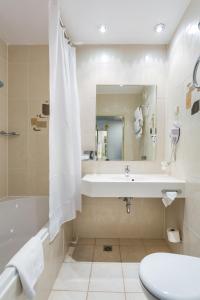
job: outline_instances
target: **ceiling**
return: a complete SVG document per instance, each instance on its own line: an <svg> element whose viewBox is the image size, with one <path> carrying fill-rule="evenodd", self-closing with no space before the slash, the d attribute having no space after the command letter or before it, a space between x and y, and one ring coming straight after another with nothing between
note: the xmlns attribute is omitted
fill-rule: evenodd
<svg viewBox="0 0 200 300"><path fill-rule="evenodd" d="M81 44L167 44L170 40L180 20L190 1L191 0L96 0L60 0L63 21L67 28L68 33L71 37L74 43ZM5 40L9 44L48 44L48 0L0 0L0 37ZM166 30L161 34L154 33L154 25L161 22L166 24ZM105 24L109 30L104 34L99 33L98 26L102 24Z"/></svg>

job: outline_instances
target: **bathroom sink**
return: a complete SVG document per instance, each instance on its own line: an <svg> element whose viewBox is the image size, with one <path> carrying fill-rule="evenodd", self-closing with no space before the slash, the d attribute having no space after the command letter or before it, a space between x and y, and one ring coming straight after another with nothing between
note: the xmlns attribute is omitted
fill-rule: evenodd
<svg viewBox="0 0 200 300"><path fill-rule="evenodd" d="M185 181L174 177L162 174L129 174L129 176L125 176L124 174L86 174L82 179L82 194L91 197L140 197L147 198L158 197L158 198L162 197L162 190L178 191L177 198L183 198L185 195Z"/></svg>

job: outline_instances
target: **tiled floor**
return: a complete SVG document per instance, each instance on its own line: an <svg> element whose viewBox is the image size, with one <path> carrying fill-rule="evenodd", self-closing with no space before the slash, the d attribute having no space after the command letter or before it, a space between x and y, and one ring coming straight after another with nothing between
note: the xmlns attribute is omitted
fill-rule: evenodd
<svg viewBox="0 0 200 300"><path fill-rule="evenodd" d="M149 254L156 252L171 252L165 241L160 239L156 240L129 239L80 239L80 240L74 252L73 257L74 261L97 262L141 262L142 258ZM112 245L112 252L105 252L103 248L104 245Z"/></svg>
<svg viewBox="0 0 200 300"><path fill-rule="evenodd" d="M49 300L143 300L147 299L143 292L139 282L138 274L139 262L144 256L150 253L160 251L170 252L170 251L164 240L151 240L111 239L81 239L75 249L73 257L67 255L54 284ZM103 245L113 245L113 252L103 252Z"/></svg>
<svg viewBox="0 0 200 300"><path fill-rule="evenodd" d="M138 278L138 269L139 263L131 263L95 262L94 263L88 262L64 262L61 268L52 290L49 300L143 300L147 299L143 293Z"/></svg>

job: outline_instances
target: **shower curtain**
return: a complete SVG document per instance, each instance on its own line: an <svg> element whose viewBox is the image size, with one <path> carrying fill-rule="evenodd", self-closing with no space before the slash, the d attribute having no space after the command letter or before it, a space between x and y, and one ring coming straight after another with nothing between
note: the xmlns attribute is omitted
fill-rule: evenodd
<svg viewBox="0 0 200 300"><path fill-rule="evenodd" d="M50 169L49 174L49 222L50 240L53 240L59 231L62 224L75 218L76 216L76 211L81 210L81 194L80 190L81 176L81 152L80 129L80 120L79 101L76 74L76 55L75 48L71 47L64 36L63 28L60 25L60 13L59 0L49 0L49 47L50 69L50 114L49 137L49 165Z"/></svg>

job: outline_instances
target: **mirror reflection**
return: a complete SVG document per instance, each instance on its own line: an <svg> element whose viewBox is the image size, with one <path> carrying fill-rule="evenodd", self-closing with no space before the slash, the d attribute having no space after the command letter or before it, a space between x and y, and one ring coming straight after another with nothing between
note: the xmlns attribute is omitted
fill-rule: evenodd
<svg viewBox="0 0 200 300"><path fill-rule="evenodd" d="M156 153L156 139L157 135L156 122L156 86L150 85L97 85L96 90L96 154L97 160L111 161L113 160L117 161L124 160L129 161L133 160L137 161L144 160L154 160Z"/></svg>

